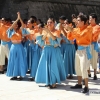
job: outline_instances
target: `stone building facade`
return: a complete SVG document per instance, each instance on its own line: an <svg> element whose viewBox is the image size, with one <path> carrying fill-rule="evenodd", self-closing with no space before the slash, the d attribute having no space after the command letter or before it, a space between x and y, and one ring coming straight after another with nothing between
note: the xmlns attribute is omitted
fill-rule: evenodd
<svg viewBox="0 0 100 100"><path fill-rule="evenodd" d="M0 16L3 17L10 17L14 20L15 20L17 15L16 14L17 11L21 12L22 18L28 18L32 15L36 16L38 18L43 19L41 20L46 21L49 15L50 16L54 16L57 20L59 17L59 16L63 15L67 16L67 18L71 19L71 14L75 13L76 15L80 12L82 12L86 14L95 13L98 15L98 22L100 22L100 0L0 0Z"/></svg>

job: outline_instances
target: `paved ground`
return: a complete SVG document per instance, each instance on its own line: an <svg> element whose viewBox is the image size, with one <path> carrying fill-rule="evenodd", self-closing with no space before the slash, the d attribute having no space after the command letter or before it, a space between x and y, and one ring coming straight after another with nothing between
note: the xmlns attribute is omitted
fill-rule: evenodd
<svg viewBox="0 0 100 100"><path fill-rule="evenodd" d="M70 89L70 86L75 85L77 81L76 79L77 79L75 75L73 80L67 80L63 82L62 83L61 85L57 85L57 88L51 90L45 87L44 88L44 84L37 84L34 82L29 82L27 78L22 81L11 81L9 77L8 78L5 74L1 74L0 77L0 100L92 100L97 99L95 100L100 100L100 96L100 92L99 93L99 94L93 94L87 93L89 94L83 94L79 91L81 91L81 89L75 90ZM93 71L92 73L92 77L90 78L89 79L89 86L90 90L98 90L99 88L99 91L100 91L100 74L98 74L98 80L94 81L93 78Z"/></svg>

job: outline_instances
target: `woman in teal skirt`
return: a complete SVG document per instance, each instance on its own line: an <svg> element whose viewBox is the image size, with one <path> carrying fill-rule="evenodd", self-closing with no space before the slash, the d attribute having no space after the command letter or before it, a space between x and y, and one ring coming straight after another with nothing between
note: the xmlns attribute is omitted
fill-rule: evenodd
<svg viewBox="0 0 100 100"><path fill-rule="evenodd" d="M19 79L17 80L21 80L23 79L21 78L26 76L26 72L28 67L27 66L26 56L25 55L25 51L21 42L22 40L22 35L26 35L29 34L23 27L23 23L20 17L20 13L18 11L17 15L18 13L18 17L17 19L8 30L7 33L8 36L11 40L12 44L10 50L9 58L8 62L7 71L6 75L10 77L12 77L11 80L15 80ZM20 30L20 28L22 22L22 26ZM21 23L19 21L20 19Z"/></svg>
<svg viewBox="0 0 100 100"><path fill-rule="evenodd" d="M32 63L31 66L30 79L28 80L33 81L34 81L37 69L39 61L41 56L42 49L38 44L37 45L35 41L37 40L37 37L41 36L42 32L42 28L43 26L44 25L41 24L37 25L34 29L34 34L31 35L32 41L31 40L30 46L32 49L32 56L31 54L32 58L31 56L32 61L31 59ZM31 23L30 22L30 24L31 24Z"/></svg>
<svg viewBox="0 0 100 100"><path fill-rule="evenodd" d="M60 83L59 84L66 79L65 69L64 66L63 59L61 58L63 60L58 59L58 57L61 57L61 54L59 46L60 46L60 42L61 38L60 37L60 33L59 31L55 29L55 20L53 18L49 18L47 22L47 28L44 28L44 29L41 36L37 37L37 44L39 44L42 48L43 46L43 49L40 60L38 66L35 78L36 83L45 83L47 87L48 86L51 90L51 88L56 88L56 83Z"/></svg>
<svg viewBox="0 0 100 100"><path fill-rule="evenodd" d="M68 20L67 18L64 22L63 28L61 24L60 28L62 33L61 35L62 39L61 48L62 55L64 60L64 64L65 68L66 76L68 79L72 79L73 78L73 74L75 74L75 50L76 52L75 48L74 43L67 39L67 35L66 28L65 30L66 25L70 25L69 21Z"/></svg>
<svg viewBox="0 0 100 100"><path fill-rule="evenodd" d="M29 72L31 68L31 64L32 52L32 47L30 46L30 42L28 38L26 37L25 36L22 42L23 46L24 47L27 60L28 67L28 71L27 74Z"/></svg>

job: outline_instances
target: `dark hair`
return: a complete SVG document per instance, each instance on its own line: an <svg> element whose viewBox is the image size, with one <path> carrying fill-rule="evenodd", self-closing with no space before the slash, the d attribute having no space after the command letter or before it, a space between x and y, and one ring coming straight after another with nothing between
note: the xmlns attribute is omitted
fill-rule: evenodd
<svg viewBox="0 0 100 100"><path fill-rule="evenodd" d="M10 22L12 22L11 18L5 18L5 21Z"/></svg>
<svg viewBox="0 0 100 100"><path fill-rule="evenodd" d="M72 14L71 18L72 16L72 19L77 18L75 14Z"/></svg>
<svg viewBox="0 0 100 100"><path fill-rule="evenodd" d="M40 22L42 22L41 19L36 19Z"/></svg>
<svg viewBox="0 0 100 100"><path fill-rule="evenodd" d="M35 20L31 19L29 20L32 25L34 22L34 21Z"/></svg>
<svg viewBox="0 0 100 100"><path fill-rule="evenodd" d="M27 24L28 19L23 19L23 23L26 24Z"/></svg>
<svg viewBox="0 0 100 100"><path fill-rule="evenodd" d="M88 20L86 16L87 15L79 15L76 17L81 19L82 22L83 20L85 25L87 21Z"/></svg>
<svg viewBox="0 0 100 100"><path fill-rule="evenodd" d="M50 17L49 16L48 21L49 19L53 21L54 23L55 21L54 17Z"/></svg>
<svg viewBox="0 0 100 100"><path fill-rule="evenodd" d="M89 15L84 15L88 18L86 19L89 20Z"/></svg>
<svg viewBox="0 0 100 100"><path fill-rule="evenodd" d="M61 20L66 20L66 17L63 15L58 18Z"/></svg>
<svg viewBox="0 0 100 100"><path fill-rule="evenodd" d="M94 13L92 13L88 16L92 16L93 19L94 17L96 22L97 20L97 15Z"/></svg>
<svg viewBox="0 0 100 100"><path fill-rule="evenodd" d="M20 29L21 25L21 22L19 21L17 22L18 28L16 29Z"/></svg>
<svg viewBox="0 0 100 100"><path fill-rule="evenodd" d="M44 23L37 24L40 25L38 26L44 28Z"/></svg>
<svg viewBox="0 0 100 100"><path fill-rule="evenodd" d="M34 21L35 23L37 20L38 19L34 16L29 17L32 18Z"/></svg>
<svg viewBox="0 0 100 100"><path fill-rule="evenodd" d="M70 24L70 21L68 19L64 20L68 22L68 24Z"/></svg>

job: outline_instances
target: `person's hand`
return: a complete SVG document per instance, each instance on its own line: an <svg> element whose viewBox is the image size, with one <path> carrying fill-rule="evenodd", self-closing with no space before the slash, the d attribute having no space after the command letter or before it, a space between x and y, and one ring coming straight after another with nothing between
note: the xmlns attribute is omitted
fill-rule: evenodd
<svg viewBox="0 0 100 100"><path fill-rule="evenodd" d="M43 30L47 33L49 33L50 32L48 28L43 28Z"/></svg>
<svg viewBox="0 0 100 100"><path fill-rule="evenodd" d="M74 28L68 25L66 25L65 28L66 29L71 32L73 29Z"/></svg>
<svg viewBox="0 0 100 100"><path fill-rule="evenodd" d="M20 12L17 12L18 18L19 20L20 18Z"/></svg>

